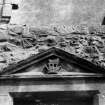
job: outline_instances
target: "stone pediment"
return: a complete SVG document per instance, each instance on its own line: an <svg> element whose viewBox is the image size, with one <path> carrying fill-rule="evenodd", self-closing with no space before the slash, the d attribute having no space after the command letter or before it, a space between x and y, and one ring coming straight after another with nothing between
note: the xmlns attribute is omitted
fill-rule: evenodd
<svg viewBox="0 0 105 105"><path fill-rule="evenodd" d="M37 75L45 75L43 76L48 75L72 75L81 76L86 75L84 76L91 75L93 76L99 74L103 74L105 73L103 68L100 67L93 64L88 61L78 57L74 55L57 48L51 48L45 51L30 57L29 58L14 65L12 65L5 69L4 70L1 74L2 75L12 75L19 76L30 75L28 76Z"/></svg>

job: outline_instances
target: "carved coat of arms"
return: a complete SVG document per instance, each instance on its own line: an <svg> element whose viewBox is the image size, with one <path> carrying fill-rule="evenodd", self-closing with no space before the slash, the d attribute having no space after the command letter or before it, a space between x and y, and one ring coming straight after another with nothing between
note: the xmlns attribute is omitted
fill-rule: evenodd
<svg viewBox="0 0 105 105"><path fill-rule="evenodd" d="M61 66L59 66L59 58L55 59L49 59L48 63L46 64L43 70L44 73L47 74L55 74L61 70Z"/></svg>

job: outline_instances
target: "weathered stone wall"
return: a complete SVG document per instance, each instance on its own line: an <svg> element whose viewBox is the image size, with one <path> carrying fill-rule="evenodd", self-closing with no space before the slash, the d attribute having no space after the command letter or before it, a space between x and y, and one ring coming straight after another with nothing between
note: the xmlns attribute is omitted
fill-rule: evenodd
<svg viewBox="0 0 105 105"><path fill-rule="evenodd" d="M28 0L5 0L5 3L3 11L3 15L6 16L11 16L11 18L10 23L15 24L27 24L32 26L36 26L57 25L65 25L67 26L81 24L89 24L87 25L96 24L94 25L99 24L97 25L101 24L103 18L105 14L105 0L94 0L88 1L90 0L52 0L54 1L48 0ZM15 10L14 11L11 7L13 6L10 4L17 4L19 8ZM3 1L4 0L0 0L0 8L2 7Z"/></svg>
<svg viewBox="0 0 105 105"><path fill-rule="evenodd" d="M83 81L75 81L71 83L71 81L67 83L67 81L65 81L65 84L60 83L58 82L57 84L57 80L55 83L50 82L50 84L49 84L44 81L44 83L42 84L34 82L34 85L29 84L31 85L29 85L27 82L27 85L19 84L17 85L16 83L16 87L14 84L13 86L11 85L6 86L5 84L5 86L1 85L0 88L0 99L1 105L3 104L4 105L13 105L13 101L9 93L10 92L37 92L41 91L45 92L48 91L46 92L51 91L64 91L62 92L67 91L90 91L88 90L92 91L99 90L99 92L101 93L97 94L97 104L94 105L104 105L105 103L105 84L103 83L104 84L100 83L85 83L85 81L81 80ZM99 104L98 102L99 100Z"/></svg>
<svg viewBox="0 0 105 105"><path fill-rule="evenodd" d="M11 23L24 24L32 25L36 26L57 25L66 25L66 26L78 24L84 24L82 23L89 24L101 24L103 18L105 14L105 0L90 0L92 1L86 0L51 0L33 0L27 1L29 0L19 0L19 9L14 11L12 11L12 14Z"/></svg>

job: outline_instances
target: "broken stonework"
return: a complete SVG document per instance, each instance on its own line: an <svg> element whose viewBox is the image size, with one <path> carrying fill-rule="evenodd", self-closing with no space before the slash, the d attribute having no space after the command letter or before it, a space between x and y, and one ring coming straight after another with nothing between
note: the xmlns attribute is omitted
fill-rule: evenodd
<svg viewBox="0 0 105 105"><path fill-rule="evenodd" d="M21 35L23 31L23 27L21 26L12 25L8 27L8 34L15 36L16 35Z"/></svg>
<svg viewBox="0 0 105 105"><path fill-rule="evenodd" d="M8 30L7 32L8 28L7 24L2 24L4 25L0 25L0 41L6 41L10 38L8 34Z"/></svg>
<svg viewBox="0 0 105 105"><path fill-rule="evenodd" d="M73 32L67 31L65 28L65 34L64 31L60 31L59 27L54 27L47 29L49 28L41 28L43 29L36 27L29 27L26 25L1 25L0 28L0 39L3 40L4 40L5 38L6 42L0 42L0 48L1 54L4 54L6 59L6 62L0 65L2 66L1 68L10 64L16 63L20 61L25 59L30 56L37 53L42 52L52 47L56 47L64 50L68 52L78 56L84 59L86 59L94 63L102 66L102 68L105 64L105 39L105 35L102 29L104 29L104 27L99 26L98 29L97 28L92 26L87 28L93 30L88 32L90 33L84 33L78 29ZM98 30L100 29L101 30L100 32ZM99 32L95 32L97 31ZM92 27L94 28L91 28Z"/></svg>

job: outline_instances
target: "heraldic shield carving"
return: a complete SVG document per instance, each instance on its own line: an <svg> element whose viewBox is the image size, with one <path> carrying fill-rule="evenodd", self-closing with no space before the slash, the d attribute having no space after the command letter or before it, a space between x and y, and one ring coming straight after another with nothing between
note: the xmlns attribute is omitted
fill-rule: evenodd
<svg viewBox="0 0 105 105"><path fill-rule="evenodd" d="M43 73L48 74L56 74L62 69L60 65L60 61L59 58L55 58L57 59L49 59L47 65L46 63L43 69Z"/></svg>

